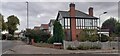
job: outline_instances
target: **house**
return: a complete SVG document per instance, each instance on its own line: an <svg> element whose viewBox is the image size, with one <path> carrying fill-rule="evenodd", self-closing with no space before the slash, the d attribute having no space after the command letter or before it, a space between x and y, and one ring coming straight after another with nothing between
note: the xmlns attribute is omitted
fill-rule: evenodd
<svg viewBox="0 0 120 56"><path fill-rule="evenodd" d="M40 29L44 31L45 32L49 32L49 25L47 24L41 24Z"/></svg>
<svg viewBox="0 0 120 56"><path fill-rule="evenodd" d="M16 33L15 31L14 36L14 37L17 41L17 39L20 39L20 35L19 37L20 33L21 32Z"/></svg>
<svg viewBox="0 0 120 56"><path fill-rule="evenodd" d="M55 21L55 19L51 19L49 23L49 31L51 35L52 37L53 35L53 25Z"/></svg>
<svg viewBox="0 0 120 56"><path fill-rule="evenodd" d="M82 29L92 29L97 30L98 28L98 19L100 18L94 17L93 13L93 9L91 6L88 10L88 14L81 11L75 9L75 5L76 4L72 3L68 6L70 7L69 11L60 11L58 12L56 20L60 22L65 32L65 38L66 36L65 40L70 41L75 41L77 39L76 36L76 35L80 35L79 34Z"/></svg>
<svg viewBox="0 0 120 56"><path fill-rule="evenodd" d="M103 34L109 37L109 29L102 29L100 30L102 31L98 30L98 34Z"/></svg>
<svg viewBox="0 0 120 56"><path fill-rule="evenodd" d="M40 30L40 26L36 26L35 25L34 30Z"/></svg>

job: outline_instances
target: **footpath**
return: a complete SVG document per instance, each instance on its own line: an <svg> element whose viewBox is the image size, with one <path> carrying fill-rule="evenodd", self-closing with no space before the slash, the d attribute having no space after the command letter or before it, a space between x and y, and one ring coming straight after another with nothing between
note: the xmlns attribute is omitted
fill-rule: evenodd
<svg viewBox="0 0 120 56"><path fill-rule="evenodd" d="M28 45L21 41L16 41L16 46L11 49L10 49L2 54L71 54L84 53L90 53L95 54L93 53L98 54L96 53L100 54L104 54L102 53L107 54L118 54L118 50L69 50L59 49L47 48L41 47L37 47L32 45Z"/></svg>

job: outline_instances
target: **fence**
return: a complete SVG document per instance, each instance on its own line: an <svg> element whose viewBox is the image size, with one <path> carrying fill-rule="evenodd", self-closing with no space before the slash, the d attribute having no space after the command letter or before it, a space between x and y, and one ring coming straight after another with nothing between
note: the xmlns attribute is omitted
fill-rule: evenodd
<svg viewBox="0 0 120 56"><path fill-rule="evenodd" d="M87 41L85 42L73 41L63 41L64 43L63 42L64 48L64 49L68 49L66 48L70 45L72 47L79 47L77 46L81 45L85 46L83 45L88 46L98 46L102 48L100 49L114 49L112 48L117 49L118 49L118 42L113 41L109 42L111 41L105 42L98 42L100 41L95 42L91 42Z"/></svg>

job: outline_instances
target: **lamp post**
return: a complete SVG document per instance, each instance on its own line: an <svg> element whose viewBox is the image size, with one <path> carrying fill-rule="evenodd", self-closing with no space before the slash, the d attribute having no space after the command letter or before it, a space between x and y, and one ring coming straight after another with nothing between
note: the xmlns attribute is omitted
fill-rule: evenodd
<svg viewBox="0 0 120 56"><path fill-rule="evenodd" d="M108 12L103 12L103 13L99 15L99 25L100 37L100 41L101 39L101 31L100 20L100 16L107 13Z"/></svg>
<svg viewBox="0 0 120 56"><path fill-rule="evenodd" d="M28 18L29 14L28 9L29 11L28 6L29 6L28 3L29 5L28 1L26 1L27 9L27 28L29 28L29 22Z"/></svg>

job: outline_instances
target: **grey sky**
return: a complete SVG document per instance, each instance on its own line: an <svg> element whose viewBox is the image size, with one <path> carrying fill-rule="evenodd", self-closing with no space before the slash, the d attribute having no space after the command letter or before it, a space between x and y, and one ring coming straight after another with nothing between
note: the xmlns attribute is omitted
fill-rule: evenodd
<svg viewBox="0 0 120 56"><path fill-rule="evenodd" d="M63 10L68 11L69 9L69 3L71 2L30 2L29 5L29 24L32 29L34 26L40 26L42 24L49 23L49 20L52 19L56 19L57 14L59 10L65 11ZM105 11L109 12L105 15L103 15L102 14L101 19L102 22L107 19L111 17L113 17L117 18L118 16L118 3L116 2L75 2L76 8L78 10L82 11L86 13L88 13L88 8L92 6L94 9L94 14L97 18L99 15L99 14L103 13ZM26 27L26 3L24 2L2 2L2 8L0 8L1 11L2 9L2 13L5 17L5 20L8 16L12 15L16 15L20 20L20 23L19 30L25 29Z"/></svg>

